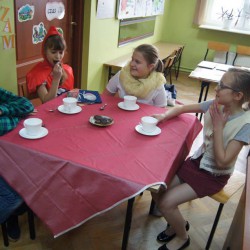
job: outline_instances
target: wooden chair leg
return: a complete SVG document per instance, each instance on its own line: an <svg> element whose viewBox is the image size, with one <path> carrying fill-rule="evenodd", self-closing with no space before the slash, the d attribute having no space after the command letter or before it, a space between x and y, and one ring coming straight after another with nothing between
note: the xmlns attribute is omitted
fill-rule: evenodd
<svg viewBox="0 0 250 250"><path fill-rule="evenodd" d="M1 223L2 232L3 238L4 246L7 246L5 247L9 246L9 242L7 233L7 229L6 222L2 222L4 223Z"/></svg>
<svg viewBox="0 0 250 250"><path fill-rule="evenodd" d="M207 242L206 247L205 249L208 250L210 247L215 231L217 227L217 223L218 224L221 213L224 206L224 204L222 203L220 203L219 207L217 211L217 212L212 228Z"/></svg>

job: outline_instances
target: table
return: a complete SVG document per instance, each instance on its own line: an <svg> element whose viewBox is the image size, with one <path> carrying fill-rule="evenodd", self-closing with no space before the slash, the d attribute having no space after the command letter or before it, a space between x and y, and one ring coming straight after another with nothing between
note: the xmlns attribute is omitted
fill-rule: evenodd
<svg viewBox="0 0 250 250"><path fill-rule="evenodd" d="M208 92L210 83L213 82L218 83L221 79L224 74L229 68L233 67L232 65L228 65L224 64L211 62L207 61L201 61L197 66L194 71L191 72L189 76L191 78L197 79L201 81L201 88L199 97L198 102L205 101L207 97ZM206 90L205 94L203 97L203 92L205 88Z"/></svg>
<svg viewBox="0 0 250 250"><path fill-rule="evenodd" d="M120 57L104 63L104 66L107 66L109 70L108 79L110 79L114 74L112 70L119 70L127 64L130 59L131 61L132 51L131 53L124 55ZM153 44L153 45L157 47L159 52L159 58L162 60L166 59L169 56L176 50L176 52L179 48L185 46L181 44L168 43L164 42L158 42Z"/></svg>
<svg viewBox="0 0 250 250"><path fill-rule="evenodd" d="M23 126L21 122L16 129L1 137L0 144L0 173L16 191L21 194L27 204L34 212L48 227L55 238L81 225L88 220L112 208L117 205L138 195L149 187L157 184L166 185L174 175L179 165L188 154L193 141L203 126L194 115L184 114L158 126L163 130L159 136L145 136L135 132L135 127L139 122L141 117L164 111L164 108L141 104L139 110L133 112L120 109L117 105L122 99L110 96L102 95L103 104L84 105L82 112L72 115L63 114L56 109L62 102L63 95L38 107L35 117L41 118L49 132L46 137L35 140L24 139L19 135L19 131ZM89 117L97 114L111 116L114 120L114 124L107 127L98 127L90 124ZM106 110L100 111L100 106L107 102ZM52 108L55 112L49 112Z"/></svg>
<svg viewBox="0 0 250 250"><path fill-rule="evenodd" d="M198 102L205 101L206 101L210 84L212 82L218 83L221 79L224 74L229 68L234 67L231 65L229 65L218 63L207 61L201 61L197 66L194 71L191 72L189 76L190 78L197 79L201 81L201 87ZM200 122L202 119L202 114L200 114ZM204 95L204 91L205 89L205 93Z"/></svg>

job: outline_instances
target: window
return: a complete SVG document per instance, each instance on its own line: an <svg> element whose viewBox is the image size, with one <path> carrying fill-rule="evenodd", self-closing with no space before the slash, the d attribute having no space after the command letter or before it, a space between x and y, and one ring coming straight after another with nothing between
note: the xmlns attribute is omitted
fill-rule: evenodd
<svg viewBox="0 0 250 250"><path fill-rule="evenodd" d="M205 25L212 26L223 29L232 29L238 31L250 31L250 0L207 0L205 5L201 7L203 12L202 18L203 17L200 21L201 26Z"/></svg>

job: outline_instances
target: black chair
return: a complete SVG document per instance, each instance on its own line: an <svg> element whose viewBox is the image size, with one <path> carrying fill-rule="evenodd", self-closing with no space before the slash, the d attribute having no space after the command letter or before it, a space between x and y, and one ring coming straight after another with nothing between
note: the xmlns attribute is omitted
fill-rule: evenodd
<svg viewBox="0 0 250 250"><path fill-rule="evenodd" d="M217 52L223 53L224 58L222 62L223 63L227 64L229 50L230 48L230 44L224 43L219 42L209 41L207 45L207 49L204 57L204 61L209 61L207 59L210 54L210 52ZM214 56L213 59L212 61L214 61Z"/></svg>
<svg viewBox="0 0 250 250"><path fill-rule="evenodd" d="M32 210L31 210L25 203L21 205L21 207L16 210L13 214L18 216L26 212L27 214L29 227L30 239L34 240L36 237L34 221L34 214ZM1 223L2 232L3 238L4 246L9 246L9 241L7 231L7 219L5 222Z"/></svg>
<svg viewBox="0 0 250 250"><path fill-rule="evenodd" d="M164 69L163 73L166 79L167 82L167 77L169 74L170 82L169 80L170 84L172 84L172 80L171 71L175 61L177 51L174 51L172 54L163 61L164 65Z"/></svg>
<svg viewBox="0 0 250 250"><path fill-rule="evenodd" d="M176 54L176 57L173 65L175 73L175 77L177 81L179 73L179 72L181 60L183 49L184 51L184 46L183 46L179 48Z"/></svg>

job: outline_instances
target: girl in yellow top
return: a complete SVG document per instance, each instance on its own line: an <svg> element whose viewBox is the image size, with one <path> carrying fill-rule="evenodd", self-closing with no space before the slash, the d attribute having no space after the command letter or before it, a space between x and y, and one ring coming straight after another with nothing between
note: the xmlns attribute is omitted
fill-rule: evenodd
<svg viewBox="0 0 250 250"><path fill-rule="evenodd" d="M113 77L110 80L106 87L106 93L113 95L115 95L118 91L119 97L123 98L125 94L126 95L131 95L136 96L138 102L156 106L163 107L167 105L166 93L164 87L166 80L163 74L164 67L162 62L159 58L157 48L151 45L147 44L143 44L134 49L133 53L132 58L128 65L127 65Z"/></svg>

